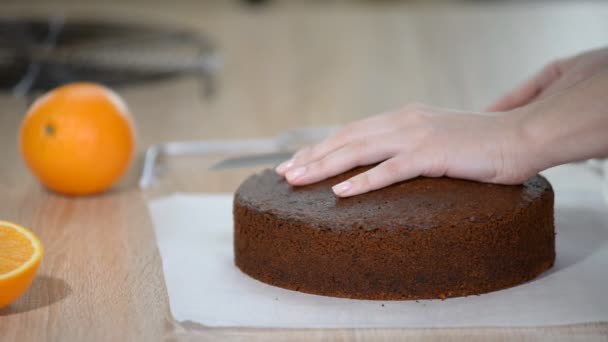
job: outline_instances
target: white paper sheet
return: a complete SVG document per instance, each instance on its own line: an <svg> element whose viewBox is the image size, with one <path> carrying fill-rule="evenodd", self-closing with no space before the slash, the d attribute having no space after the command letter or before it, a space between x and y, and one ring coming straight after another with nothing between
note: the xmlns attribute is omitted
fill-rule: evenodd
<svg viewBox="0 0 608 342"><path fill-rule="evenodd" d="M213 327L335 328L352 327L439 327L536 326L608 321L608 214L596 181L586 184L566 184L573 181L572 171L551 171L556 192L557 259L554 268L532 281L516 287L479 296L442 300L398 301L369 301L332 298L301 293L277 288L257 281L240 272L233 264L232 237L232 195L176 194L150 201L149 205L163 262L163 268L169 294L171 311L176 321L190 321Z"/></svg>

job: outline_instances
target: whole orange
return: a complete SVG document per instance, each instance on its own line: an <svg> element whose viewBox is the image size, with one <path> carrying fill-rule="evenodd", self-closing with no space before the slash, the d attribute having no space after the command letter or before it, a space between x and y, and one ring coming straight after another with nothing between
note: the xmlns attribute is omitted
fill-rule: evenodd
<svg viewBox="0 0 608 342"><path fill-rule="evenodd" d="M115 92L101 85L90 83L72 83L52 90L35 101L29 109L22 123L19 138L22 155L26 164L33 173L46 187L59 193L70 195L87 195L101 192L112 186L126 171L134 155L135 135L131 117L125 103Z"/></svg>

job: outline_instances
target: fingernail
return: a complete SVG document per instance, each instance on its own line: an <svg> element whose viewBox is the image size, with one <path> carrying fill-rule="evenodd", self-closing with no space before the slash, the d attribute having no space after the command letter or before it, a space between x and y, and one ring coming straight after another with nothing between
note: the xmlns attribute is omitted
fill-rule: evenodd
<svg viewBox="0 0 608 342"><path fill-rule="evenodd" d="M291 159L284 162L277 166L277 167L275 170L277 173L282 174L294 165L294 159Z"/></svg>
<svg viewBox="0 0 608 342"><path fill-rule="evenodd" d="M294 169L287 172L286 177L289 181L291 181L295 180L300 177L306 173L306 167L304 166Z"/></svg>
<svg viewBox="0 0 608 342"><path fill-rule="evenodd" d="M348 193L352 187L352 183L350 181L347 181L340 183L332 187L333 192L337 195L344 195Z"/></svg>

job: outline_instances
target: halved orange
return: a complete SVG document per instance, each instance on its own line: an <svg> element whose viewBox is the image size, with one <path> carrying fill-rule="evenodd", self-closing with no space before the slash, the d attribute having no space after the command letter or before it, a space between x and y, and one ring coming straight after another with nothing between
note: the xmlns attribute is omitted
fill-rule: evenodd
<svg viewBox="0 0 608 342"><path fill-rule="evenodd" d="M29 230L19 225L6 221L0 220L0 308L10 305L26 292L30 286L35 276L44 252L43 247L39 239Z"/></svg>

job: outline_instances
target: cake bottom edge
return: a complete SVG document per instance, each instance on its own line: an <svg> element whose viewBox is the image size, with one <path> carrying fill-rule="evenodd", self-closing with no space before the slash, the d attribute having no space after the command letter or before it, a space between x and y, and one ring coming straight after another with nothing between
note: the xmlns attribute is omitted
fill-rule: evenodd
<svg viewBox="0 0 608 342"><path fill-rule="evenodd" d="M265 274L250 272L235 262L235 266L246 275L256 280L266 284L288 290L315 295L339 298L363 300L392 301L422 300L439 299L444 300L448 298L475 296L503 290L524 284L533 280L554 266L555 258L538 264L538 268L531 272L485 286L480 286L475 289L457 289L453 290L447 289L439 292L435 291L415 294L395 291L396 292L373 292L373 290L368 293L352 293L344 291L334 290L313 289L306 286L293 284L277 280L272 277Z"/></svg>

